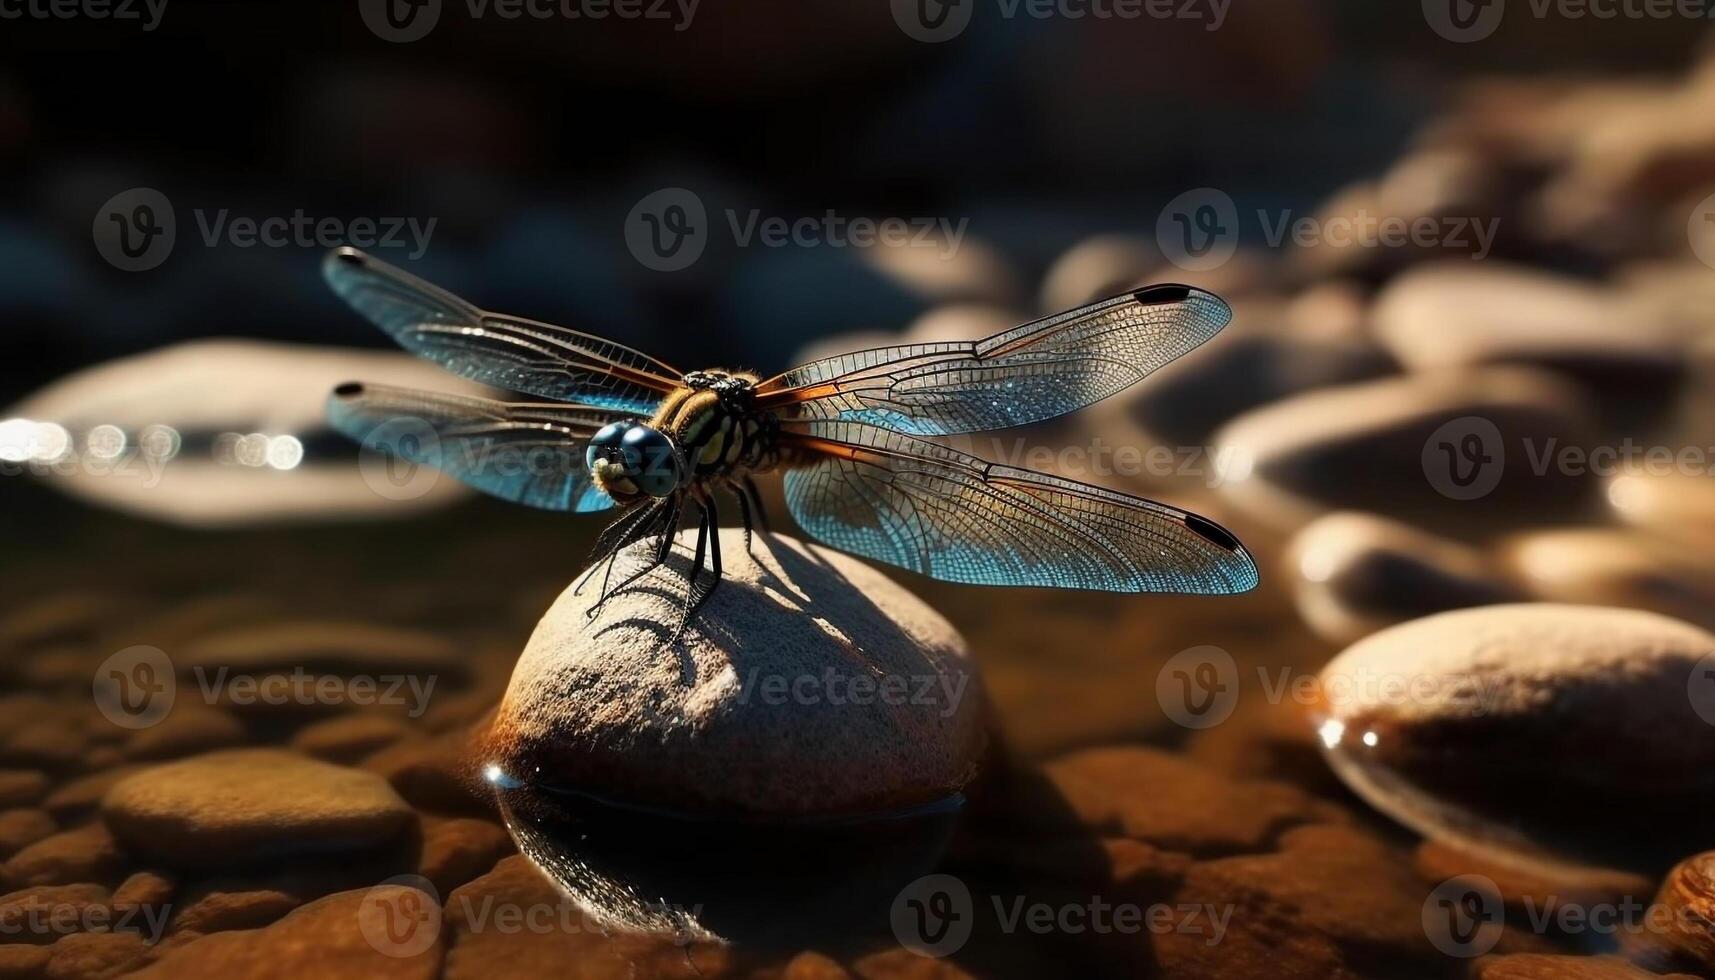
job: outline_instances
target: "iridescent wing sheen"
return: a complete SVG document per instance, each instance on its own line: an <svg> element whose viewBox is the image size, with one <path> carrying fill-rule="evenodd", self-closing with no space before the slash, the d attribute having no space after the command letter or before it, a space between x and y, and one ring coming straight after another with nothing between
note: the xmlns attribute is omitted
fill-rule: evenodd
<svg viewBox="0 0 1715 980"><path fill-rule="evenodd" d="M783 419L841 419L869 423L907 434L932 435L985 431L1041 421L1070 412L1118 392L1215 336L1231 319L1231 309L1216 295L1187 286L1163 285L1143 289L1019 326L981 341L897 346L834 356L798 367L759 385L759 405L776 410Z"/></svg>
<svg viewBox="0 0 1715 980"><path fill-rule="evenodd" d="M1077 588L1108 591L1225 594L1245 592L1257 586L1258 571L1250 555L1229 532L1207 519L1157 502L1031 471L987 462L942 446L862 423L844 421L790 422L780 435L786 448L800 453L800 464L785 473L785 494L790 511L806 532L834 547L946 581L974 584Z"/></svg>
<svg viewBox="0 0 1715 980"><path fill-rule="evenodd" d="M648 415L664 394L676 388L683 373L658 360L628 347L562 327L486 312L441 289L353 248L340 248L329 254L322 267L331 289L406 349L471 380L540 397Z"/></svg>
<svg viewBox="0 0 1715 980"><path fill-rule="evenodd" d="M352 382L336 389L328 401L328 416L334 427L370 450L411 463L434 467L482 491L504 499L548 510L592 512L613 506L613 499L591 485L583 456L589 440L606 423L635 416L607 409L558 403L513 403Z"/></svg>

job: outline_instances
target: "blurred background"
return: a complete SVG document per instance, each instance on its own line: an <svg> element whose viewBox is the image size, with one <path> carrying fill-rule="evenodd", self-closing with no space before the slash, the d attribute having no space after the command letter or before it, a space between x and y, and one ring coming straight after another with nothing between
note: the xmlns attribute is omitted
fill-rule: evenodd
<svg viewBox="0 0 1715 980"><path fill-rule="evenodd" d="M0 3L0 538L8 685L87 695L90 667L131 632L78 626L241 590L232 618L355 617L452 635L478 664L460 695L425 724L446 731L492 708L534 621L579 567L600 522L471 498L446 482L412 491L378 481L321 420L325 392L348 377L468 391L462 383L399 352L324 287L318 265L329 246L353 243L487 308L598 333L686 369L719 365L775 373L813 356L909 339L972 339L1145 282L1190 281L1229 299L1235 323L1206 348L1099 408L1035 430L962 443L983 455L1178 502L1229 525L1259 557L1264 587L1246 598L1195 601L963 588L896 574L963 630L983 665L1006 743L1030 758L1119 741L1158 746L1232 778L1281 779L1357 807L1329 775L1302 713L1240 709L1232 724L1203 731L1180 720L1158 683L1172 657L1213 644L1236 666L1313 672L1348 643L1426 612L1539 598L1648 609L1715 626L1715 388L1709 373L1715 294L1715 5L1209 0L1032 4L1027 0L641 0L635 7L466 0L35 5ZM57 763L67 779L112 764L74 751ZM247 740L287 739L294 727L247 723ZM789 527L775 483L766 488L777 527Z"/></svg>

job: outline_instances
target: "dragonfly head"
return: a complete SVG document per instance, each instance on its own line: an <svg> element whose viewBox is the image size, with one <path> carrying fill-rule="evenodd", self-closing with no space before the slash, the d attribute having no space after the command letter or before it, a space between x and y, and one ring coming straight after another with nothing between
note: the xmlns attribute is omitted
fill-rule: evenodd
<svg viewBox="0 0 1715 980"><path fill-rule="evenodd" d="M610 423L597 432L586 450L586 462L593 483L620 503L630 503L643 497L666 498L679 489L685 469L681 453L666 434L643 422L627 420Z"/></svg>

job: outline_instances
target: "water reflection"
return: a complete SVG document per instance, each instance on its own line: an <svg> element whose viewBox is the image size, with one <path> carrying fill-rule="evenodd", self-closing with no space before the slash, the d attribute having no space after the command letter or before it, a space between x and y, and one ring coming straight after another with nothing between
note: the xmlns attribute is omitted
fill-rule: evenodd
<svg viewBox="0 0 1715 980"><path fill-rule="evenodd" d="M764 819L711 818L633 806L533 781L519 781L494 764L485 769L506 824L522 853L544 871L593 920L611 929L670 936L684 943L713 940L757 946L800 948L887 930L889 906L904 886L937 866L963 809L962 795L906 810L844 818Z"/></svg>

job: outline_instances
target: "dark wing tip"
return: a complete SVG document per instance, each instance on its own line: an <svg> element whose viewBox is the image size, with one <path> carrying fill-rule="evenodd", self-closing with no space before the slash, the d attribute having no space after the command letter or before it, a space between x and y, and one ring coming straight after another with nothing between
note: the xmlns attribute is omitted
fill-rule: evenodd
<svg viewBox="0 0 1715 980"><path fill-rule="evenodd" d="M1183 519L1184 525L1193 532L1214 544L1230 552L1237 552L1242 547L1236 537L1218 524L1194 514L1186 514Z"/></svg>
<svg viewBox="0 0 1715 980"><path fill-rule="evenodd" d="M347 382L339 385L333 389L333 396L340 398L352 398L359 397L364 393L365 387L363 383L357 382Z"/></svg>
<svg viewBox="0 0 1715 980"><path fill-rule="evenodd" d="M1181 302L1189 298L1193 291L1192 287L1180 284L1169 283L1149 286L1135 291L1131 294L1134 300L1143 305L1160 305Z"/></svg>
<svg viewBox="0 0 1715 980"><path fill-rule="evenodd" d="M330 263L340 263L355 266L362 266L368 261L368 257L364 252L349 246L343 246L333 250L327 258Z"/></svg>

